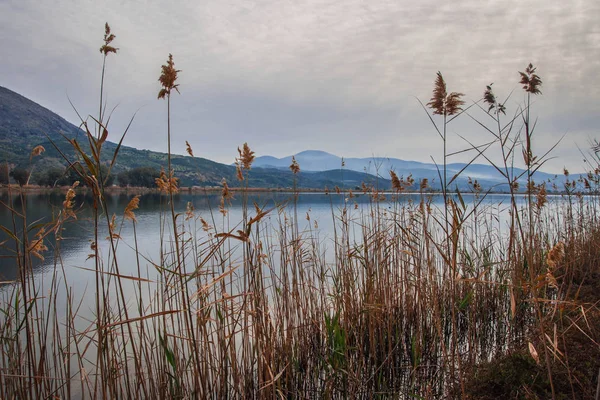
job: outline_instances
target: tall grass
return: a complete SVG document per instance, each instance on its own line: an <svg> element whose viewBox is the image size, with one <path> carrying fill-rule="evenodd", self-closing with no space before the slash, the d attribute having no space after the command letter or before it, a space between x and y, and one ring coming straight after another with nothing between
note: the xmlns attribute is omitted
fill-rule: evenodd
<svg viewBox="0 0 600 400"><path fill-rule="evenodd" d="M466 382L473 367L526 345L534 361L546 367L550 396L555 397L552 365L568 362L557 334L548 334L558 310L592 309L570 300L583 275L575 263L585 263L597 271L598 250L597 201L585 199L575 183L571 188L576 195L567 197L566 209L545 204L545 187L534 184L534 171L544 163L533 155L530 94L536 94L542 82L531 65L522 76L527 101L507 123L500 120L507 108L496 100L489 86L484 95L487 111L478 102L463 111L459 93L447 94L443 76L438 74L429 108L444 118L440 129L430 116L445 148L440 176L443 207L437 210L426 181L420 182L419 201L409 201L402 193L415 186L412 177L400 178L391 171L395 191L386 194L364 184L362 195L371 199L366 207L353 206L353 192L340 193L346 201L331 201L333 240L325 241L310 215L299 216L297 184L289 202L272 207L250 202L248 183L255 154L246 143L238 151L237 167L242 201L242 221L230 221L229 202L233 194L224 180L221 204L208 221L189 204L185 212L176 211L174 197L179 188L170 161L171 134L170 115L172 89L179 90L172 55L161 69L159 98L167 99L167 136L169 162L156 183L164 194L160 220L161 244L159 259L147 260L140 249L135 213L141 198L135 195L119 217L110 214L101 166L102 145L109 136L103 96L107 55L118 52L111 44L115 38L107 24L105 28L99 114L81 121L89 146L85 149L75 140L70 140L79 158L67 161L93 193L90 257L94 259L94 310L91 318L84 315L61 260L61 231L65 223L78 223L76 186L68 190L63 206L49 223L27 219L26 193L19 190L20 208L6 202L14 225L1 227L12 246L19 273L17 281L1 290L0 383L3 398L435 398L469 396ZM470 109L481 108L493 124L477 121L494 138L484 146L470 145L477 157L487 158L485 151L492 145L500 146L503 162L494 165L505 178L510 192L509 221L506 227L475 181L473 201L465 201L466 194L450 189L455 177L447 177L447 126L456 115L471 116ZM520 146L527 166L526 201L520 202L511 160ZM135 250L136 276L121 273L119 246L130 246ZM37 279L32 272L52 244L54 268ZM133 227L133 239L125 244L120 231L126 223ZM585 186L590 194L598 182L596 170ZM579 318L569 327L580 329L593 335ZM302 167L294 160L290 168L296 177ZM101 252L101 241L108 241L107 252ZM118 146L109 167L117 160Z"/></svg>

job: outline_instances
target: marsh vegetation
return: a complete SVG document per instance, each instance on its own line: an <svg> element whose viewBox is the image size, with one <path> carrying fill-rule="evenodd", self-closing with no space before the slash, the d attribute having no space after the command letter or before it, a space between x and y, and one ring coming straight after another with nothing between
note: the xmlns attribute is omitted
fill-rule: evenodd
<svg viewBox="0 0 600 400"><path fill-rule="evenodd" d="M600 249L598 186L600 170L590 171L586 179L566 181L563 200L549 206L545 184L533 182L534 172L543 165L549 154L536 155L532 97L540 94L542 82L531 63L520 76L524 92L522 105L511 112L488 85L480 102L465 106L460 93L448 92L441 72L436 78L432 100L423 106L445 150L439 171L439 202L427 190L431 182L419 182L421 192L410 198L403 195L413 178L390 173L394 191L381 192L376 185L364 185L359 193L345 192L330 202L331 236L326 242L309 214L299 212L297 192L277 204L253 201L247 184L255 154L245 142L238 150L237 168L239 212L233 220L229 212L233 194L225 180L218 204L209 215L198 215L191 202L185 210L175 208L178 183L169 158L155 185L160 189L158 257L150 259L140 249L137 215L140 197L133 195L118 216L109 209L105 188L120 146L103 165L103 145L109 137L102 84L98 114L81 120L86 144L70 139L78 157L65 160L92 194L89 215L80 221L77 183L73 184L50 217L31 220L24 191L14 193L21 201L2 204L11 215L11 224L3 227L3 245L10 249L18 270L15 280L1 289L0 380L3 398L442 398L454 397L591 398L595 395L599 360L598 301L589 285L598 282ZM490 138L484 146L465 143L476 159L487 159L505 178L510 189L503 219L486 202L487 195L474 180L469 195L452 190L455 177L446 175L448 126L456 118L473 118L477 111L485 118L476 122ZM65 225L82 223L90 233L89 252L92 301L90 313L83 309L60 256ZM178 91L178 72L171 54L161 69L159 96L167 105L169 156L171 99ZM515 157L522 157L527 181L526 196L519 195L512 167ZM117 52L107 23L103 47L102 83L108 56ZM32 272L51 253L52 267L40 282ZM134 256L122 261L119 248L128 247ZM289 168L296 177L303 172L295 159ZM486 155L492 150L502 155L500 164ZM132 231L126 242L121 235L123 228ZM356 195L364 196L360 207L354 203Z"/></svg>

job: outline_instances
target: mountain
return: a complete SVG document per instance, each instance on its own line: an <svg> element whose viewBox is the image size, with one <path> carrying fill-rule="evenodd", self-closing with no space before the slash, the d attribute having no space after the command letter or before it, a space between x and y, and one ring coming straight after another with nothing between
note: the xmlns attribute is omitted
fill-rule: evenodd
<svg viewBox="0 0 600 400"><path fill-rule="evenodd" d="M65 138L76 139L84 150L89 147L84 131L48 109L6 88L0 86L0 162L33 170L33 175L52 167L64 167L66 163L61 152L70 160L76 160L76 155L72 145ZM263 168L254 165L250 172L249 185L253 187L274 188L292 188L296 177L298 187L322 189L326 186L354 187L374 180L374 177L361 171L334 171L302 172L295 177L289 169ZM238 185L235 167L215 162L204 158L179 155L172 155L172 166L182 186L218 186L224 177L232 187ZM115 175L122 171L138 167L167 168L167 154L146 150L139 150L132 147L122 146L112 172ZM108 165L118 144L107 140L102 149L102 161ZM46 150L42 155L30 161L31 149L41 144ZM392 185L388 179L381 179L377 181L381 188L388 188Z"/></svg>
<svg viewBox="0 0 600 400"><path fill-rule="evenodd" d="M390 170L394 170L398 176L412 176L417 182L424 178L433 183L433 187L439 187L440 178L435 164L391 158L374 157L368 158L343 158L344 165L342 169L342 157L318 150L308 150L293 155L303 171L312 171L339 170L363 172L388 178ZM483 188L494 187L498 190L503 190L507 187L505 178L491 165L477 164L452 163L447 165L447 176L450 181L456 174L461 173L453 184L462 189L467 187L469 179L477 180ZM292 161L292 155L281 158L270 156L257 157L254 163L257 167L284 169L288 168ZM560 185L564 182L564 177L537 171L533 179L537 182L550 181ZM514 170L515 175L520 175L526 171L516 168ZM518 181L523 185L526 180L526 174Z"/></svg>

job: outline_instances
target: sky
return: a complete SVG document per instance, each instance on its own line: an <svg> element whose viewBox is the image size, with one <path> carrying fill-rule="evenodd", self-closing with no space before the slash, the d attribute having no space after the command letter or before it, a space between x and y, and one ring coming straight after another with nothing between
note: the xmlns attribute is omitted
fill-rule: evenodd
<svg viewBox="0 0 600 400"><path fill-rule="evenodd" d="M113 111L109 127L109 140L118 141L131 118L135 118L123 143L138 148L165 152L167 148L167 105L158 98L160 68L171 52L179 72L180 93L171 97L172 152L183 154L187 140L197 156L225 163L233 163L238 147L247 142L257 155L287 156L305 150L322 150L344 157L390 157L426 162L441 161L443 145L420 102L430 101L436 73L441 70L449 90L464 93L467 106L480 100L486 85L491 83L499 99L506 99L507 119L518 111L525 99L517 74L532 62L543 82L542 95L533 99L530 115L538 120L533 140L534 153L542 155L560 140L544 169L550 172L586 170L584 157L594 139L600 140L600 3L596 0L458 0L454 2L429 0L303 0L0 0L0 84L33 100L77 124L79 119L70 101L82 116L98 114L102 56L99 52L106 22L110 23L119 52L107 58L105 85L106 107ZM448 125L448 152L464 150L492 139L477 121L488 124L491 119L475 106ZM448 161L468 161L474 153L466 151ZM496 161L500 148L494 144L485 155Z"/></svg>

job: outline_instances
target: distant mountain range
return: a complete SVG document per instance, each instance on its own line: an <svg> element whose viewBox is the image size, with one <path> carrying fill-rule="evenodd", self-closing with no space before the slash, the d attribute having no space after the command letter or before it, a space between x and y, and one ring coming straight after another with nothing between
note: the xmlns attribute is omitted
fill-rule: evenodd
<svg viewBox="0 0 600 400"><path fill-rule="evenodd" d="M432 163L425 163L392 158L373 157L369 158L343 158L320 150L308 150L293 155L303 171L344 170L348 172L363 172L389 179L389 171L393 170L397 175L406 177L410 174L417 182L424 178L428 179L434 188L439 187L440 178L436 165ZM453 163L447 165L447 179L451 180L455 174L461 173L451 186L463 189L467 187L470 177L472 181L477 180L480 185L485 188L493 187L499 191L507 189L506 179L492 166L483 164L472 164L468 166L464 163ZM281 158L266 156L257 157L254 163L257 167L287 169L292 161L292 155ZM534 180L540 183L546 181L554 182L561 185L564 181L564 177L539 171L534 174ZM526 171L514 167L513 172L517 177ZM526 173L520 180L521 185L526 183Z"/></svg>
<svg viewBox="0 0 600 400"><path fill-rule="evenodd" d="M88 142L82 130L46 108L6 88L0 86L0 162L7 162L18 167L30 168L30 153L35 146L42 145L46 150L41 156L33 159L35 173L54 166L65 166L66 162L50 140L71 160L75 160L75 153L71 145L65 138L76 138L84 150ZM179 155L172 155L172 166L182 186L219 186L224 177L233 188L238 185L235 167L215 162L204 158ZM363 172L348 171L342 172L338 170L300 173L296 178L298 187L302 188L349 187L360 186L362 182L371 183L376 179L372 176ZM132 147L122 146L113 170L114 174L136 167L152 167L158 170L167 166L167 154L146 150L139 150ZM275 188L289 188L294 186L294 175L289 169L265 168L252 167L249 182L250 187ZM118 144L108 140L104 145L102 160L108 163L111 159ZM381 179L377 182L383 188L391 187L390 179Z"/></svg>
<svg viewBox="0 0 600 400"><path fill-rule="evenodd" d="M33 175L48 168L67 165L60 151L71 160L77 159L72 146L65 138L77 138L82 147L86 148L87 140L82 130L46 108L0 85L0 162L8 162L14 166L31 168L29 155L35 146L42 145L47 149L42 156L33 159ZM376 185L382 189L389 189L391 185L389 171L393 170L400 176L412 175L417 185L423 177L428 179L432 188L438 188L440 180L435 164L391 158L344 158L343 168L341 157L322 151L310 150L294 154L301 171L296 177L298 187L320 189L327 187L355 188L365 184ZM179 155L172 155L172 164L181 186L219 186L224 177L232 187L237 185L235 166L218 163L204 158ZM292 159L292 155L282 158L267 156L256 157L252 167L249 183L250 187L275 188L291 188L294 184L294 176L289 169ZM465 164L448 164L448 180L464 168L464 172L451 185L467 191L469 178L476 179L483 188L493 188L499 191L508 189L504 179L491 165L474 164L465 168ZM113 171L115 175L122 171L138 167L167 168L167 153L141 150L122 145ZM565 178L537 171L535 178L536 182L553 181L560 186ZM114 142L108 141L104 144L102 161L109 163L117 146ZM515 169L516 175L523 171Z"/></svg>

